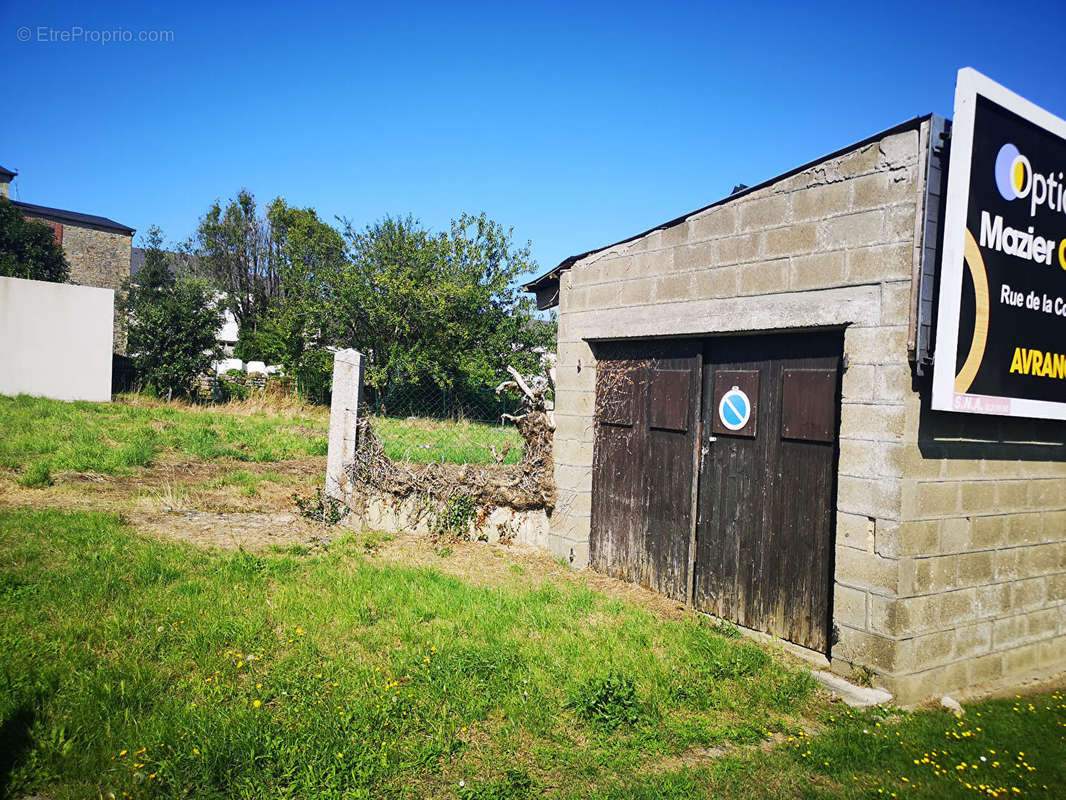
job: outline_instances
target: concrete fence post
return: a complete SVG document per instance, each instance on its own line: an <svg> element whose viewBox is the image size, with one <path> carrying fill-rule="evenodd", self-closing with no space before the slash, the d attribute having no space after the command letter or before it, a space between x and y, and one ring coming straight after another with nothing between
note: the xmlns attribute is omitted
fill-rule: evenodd
<svg viewBox="0 0 1066 800"><path fill-rule="evenodd" d="M352 461L357 443L357 428L359 412L362 401L363 377L363 355L354 349L346 349L335 352L334 362L326 477L326 494L338 500L347 500L347 480L343 470Z"/></svg>

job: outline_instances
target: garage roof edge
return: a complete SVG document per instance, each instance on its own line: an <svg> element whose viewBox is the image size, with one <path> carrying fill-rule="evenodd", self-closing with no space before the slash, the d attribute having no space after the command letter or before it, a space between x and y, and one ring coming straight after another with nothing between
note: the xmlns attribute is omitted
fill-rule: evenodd
<svg viewBox="0 0 1066 800"><path fill-rule="evenodd" d="M926 114L906 121L775 176L753 186L745 188L698 209L619 241L566 258L555 267L521 286L525 292L544 291L577 261L604 250L633 241L656 231L668 229L685 221L689 218L712 208L737 200L824 162L892 135L919 128L921 124L931 118L932 114ZM557 305L557 292L555 300L551 305Z"/></svg>

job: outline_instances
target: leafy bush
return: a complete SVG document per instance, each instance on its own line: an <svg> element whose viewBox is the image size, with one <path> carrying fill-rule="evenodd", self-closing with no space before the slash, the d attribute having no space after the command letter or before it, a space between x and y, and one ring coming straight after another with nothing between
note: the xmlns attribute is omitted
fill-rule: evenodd
<svg viewBox="0 0 1066 800"><path fill-rule="evenodd" d="M217 388L218 400L221 402L232 400L246 400L249 394L249 388L243 383L236 380L228 380L220 375L217 379Z"/></svg>
<svg viewBox="0 0 1066 800"><path fill-rule="evenodd" d="M215 337L223 318L212 289L205 281L183 274L175 275L169 263L170 256L162 249L163 239L160 229L152 226L146 234L145 262L134 283L127 281L125 298L120 303L129 320L129 349L137 373L160 397L185 396L191 394L198 376L206 372L221 353L221 345Z"/></svg>
<svg viewBox="0 0 1066 800"><path fill-rule="evenodd" d="M249 325L242 326L239 331L239 337L234 350L234 357L246 361L262 361L268 364L276 364L285 362L287 354L287 336L280 328L269 319L265 319L256 327Z"/></svg>

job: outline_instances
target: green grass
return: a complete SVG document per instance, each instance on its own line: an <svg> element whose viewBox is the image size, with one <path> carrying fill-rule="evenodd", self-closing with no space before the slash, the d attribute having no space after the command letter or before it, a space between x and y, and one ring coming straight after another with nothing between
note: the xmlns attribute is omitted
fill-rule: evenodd
<svg viewBox="0 0 1066 800"><path fill-rule="evenodd" d="M702 767L674 770L655 777L625 775L608 788L589 795L598 800L632 799L682 800L697 797L764 798L805 798L824 797L857 800L864 798L927 798L948 800L970 798L1066 798L1066 690L1049 693L992 700L967 705L967 714L961 719L946 711L905 712L897 709L853 711L845 707L823 712L824 733L814 736L793 736L772 752L726 756Z"/></svg>
<svg viewBox="0 0 1066 800"><path fill-rule="evenodd" d="M477 422L412 418L406 419L374 416L372 421L388 457L394 460L421 463L441 462L479 464L489 464L495 461L490 448L495 447L498 453L510 448L502 463L517 464L522 454L522 440L514 426Z"/></svg>
<svg viewBox="0 0 1066 800"><path fill-rule="evenodd" d="M264 482L271 482L282 484L286 483L286 478L275 472L268 471L255 473L244 470L237 470L225 474L210 482L209 486L213 488L224 488L230 486L238 488L242 494L249 496L255 496L258 492L260 485Z"/></svg>
<svg viewBox="0 0 1066 800"><path fill-rule="evenodd" d="M252 462L270 462L304 456L325 455L327 443L327 423L324 418L297 414L251 415L180 405L139 405L124 403L63 402L21 395L16 397L0 396L0 467L19 471L23 485L47 485L53 473L68 471L125 474L149 464L166 450L208 461L223 459Z"/></svg>
<svg viewBox="0 0 1066 800"><path fill-rule="evenodd" d="M70 403L22 395L14 397L0 395L0 468L18 471L18 483L28 487L48 486L57 472L91 472L126 475L170 452L207 461L230 460L259 463L327 454L328 416L323 413L239 413L225 407L132 403ZM512 426L423 419L374 418L374 422L388 454L392 459L418 462L493 463L492 445L500 452L511 446L504 463L517 463L521 455L521 438ZM248 493L254 493L257 482L249 478L244 487Z"/></svg>
<svg viewBox="0 0 1066 800"><path fill-rule="evenodd" d="M322 556L298 547L267 554L217 553L142 539L110 515L48 511L2 511L0 520L0 797L185 797L412 798L429 796L514 800L521 798L877 798L1062 797L1066 781L1066 695L1062 692L973 704L961 720L946 712L858 711L811 700L811 679L762 647L692 620L666 621L570 579L533 582L508 569L513 582L491 587L473 585L431 570L383 564L365 535L336 543ZM803 735L802 712L817 717L818 735ZM710 745L725 748L716 757L698 757ZM773 748L756 747L773 735L779 743Z"/></svg>
<svg viewBox="0 0 1066 800"><path fill-rule="evenodd" d="M15 798L38 792L50 798L117 797L574 797L613 791L627 781L649 786L647 763L699 746L757 743L774 732L798 732L798 714L810 701L812 679L753 642L721 636L696 620L667 621L568 579L536 581L514 575L497 588L470 584L433 570L383 564L360 536L334 544L324 556L297 550L269 554L217 553L143 539L109 515L50 511L0 511L0 790Z"/></svg>

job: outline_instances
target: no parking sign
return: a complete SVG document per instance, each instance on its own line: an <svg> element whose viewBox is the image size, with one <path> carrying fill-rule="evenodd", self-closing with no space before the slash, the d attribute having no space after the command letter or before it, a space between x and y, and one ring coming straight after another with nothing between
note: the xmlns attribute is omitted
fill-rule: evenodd
<svg viewBox="0 0 1066 800"><path fill-rule="evenodd" d="M724 426L731 431L736 431L745 427L750 419L751 413L751 404L747 395L738 387L734 386L722 396L718 409L719 418Z"/></svg>
<svg viewBox="0 0 1066 800"><path fill-rule="evenodd" d="M759 382L759 370L716 370L714 378L714 402L711 422L714 433L748 437L755 437L758 412Z"/></svg>

